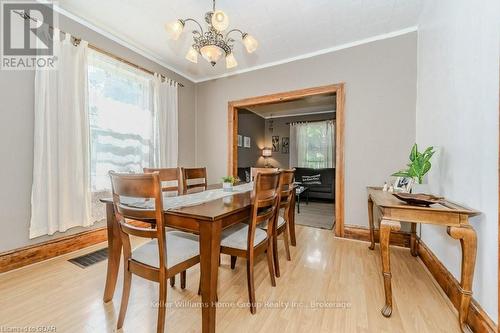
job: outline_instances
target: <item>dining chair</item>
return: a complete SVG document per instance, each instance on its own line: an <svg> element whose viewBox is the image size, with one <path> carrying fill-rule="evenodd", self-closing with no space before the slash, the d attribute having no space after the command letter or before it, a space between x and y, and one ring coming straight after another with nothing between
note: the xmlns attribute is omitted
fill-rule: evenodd
<svg viewBox="0 0 500 333"><path fill-rule="evenodd" d="M265 173L276 172L280 169L276 168L263 168L251 167L250 172L252 182L257 174L258 173Z"/></svg>
<svg viewBox="0 0 500 333"><path fill-rule="evenodd" d="M286 257L289 262L291 260L289 240L289 217L294 188L294 179L295 169L285 170L281 168L280 175L279 208L277 212L273 226L272 239L273 246L274 268L276 276L280 277L279 259L277 245L278 236L283 234ZM258 226L267 231L270 225L266 222ZM283 211L283 215L279 214Z"/></svg>
<svg viewBox="0 0 500 333"><path fill-rule="evenodd" d="M178 231L165 232L165 224L163 210L163 199L160 180L158 172L146 174L120 174L110 171L115 215L115 223L117 223L123 245L124 279L122 296L117 326L117 330L123 326L128 304L133 274L148 280L159 283L159 294L157 328L157 333L163 333L165 329L167 290L166 284L169 278L195 265L200 262L198 241L190 234ZM148 221L155 220L156 224L156 229L138 227L128 223L128 219ZM143 238L153 238L137 248L131 249L130 235Z"/></svg>
<svg viewBox="0 0 500 333"><path fill-rule="evenodd" d="M250 310L252 314L256 314L255 299L254 274L254 267L255 257L265 252L267 253L268 267L272 286L276 286L273 263L272 230L272 226L267 232L257 227L258 224L267 221L271 226L274 222L279 202L279 186L280 174L278 171L269 173L258 173L255 178L252 199L251 217L248 223L238 223L222 231L221 240L220 252L231 256L233 263L233 258L241 257L246 259L247 279L248 290L250 305Z"/></svg>
<svg viewBox="0 0 500 333"><path fill-rule="evenodd" d="M143 173L151 173L158 172L161 185L161 190L168 195L172 195L177 196L183 194L183 187L181 173L181 168L143 168ZM186 283L186 271L182 271L180 276L181 289L185 289ZM175 286L175 276L170 277L170 286L173 287ZM152 224L153 229L154 228L154 224Z"/></svg>
<svg viewBox="0 0 500 333"><path fill-rule="evenodd" d="M201 168L181 168L182 175L183 181L183 194L187 194L193 189L197 189L198 191L202 190L202 191L207 189L207 172L205 167Z"/></svg>

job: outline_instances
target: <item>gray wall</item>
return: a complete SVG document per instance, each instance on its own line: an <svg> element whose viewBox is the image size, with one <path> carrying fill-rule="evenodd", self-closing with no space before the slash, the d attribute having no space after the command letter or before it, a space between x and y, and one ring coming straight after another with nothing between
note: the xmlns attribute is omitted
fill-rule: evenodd
<svg viewBox="0 0 500 333"><path fill-rule="evenodd" d="M251 141L251 148L238 147L238 167L262 167L265 165L265 161L262 156L262 150L265 145L265 119L253 113L246 110L238 110L238 134L244 136L250 137Z"/></svg>
<svg viewBox="0 0 500 333"><path fill-rule="evenodd" d="M33 166L34 86L34 71L0 71L0 185L0 231L0 252L87 230L83 228L74 228L64 233L59 233L52 236L42 236L29 241L28 236L31 206L30 202ZM179 165L194 165L195 159L195 138L193 128L195 120L195 87L192 82L77 23L59 14L59 27L63 30L86 40L100 48L109 51L146 68L162 73L179 82L183 83L185 87L179 89ZM100 227L103 223L97 223L93 228Z"/></svg>
<svg viewBox="0 0 500 333"><path fill-rule="evenodd" d="M265 129L266 127L265 137L266 147L272 147L272 136L279 136L280 150L279 152L273 152L271 158L269 158L269 162L273 167L284 168L289 168L289 153L282 153L282 137L290 137L290 126L286 123L301 121L310 121L319 120L334 119L335 113L314 114L299 116L272 118L273 128L272 132L269 127L270 119L266 119ZM332 104L332 109L335 107Z"/></svg>
<svg viewBox="0 0 500 333"><path fill-rule="evenodd" d="M209 182L214 182L227 173L227 113L229 101L268 94L341 82L345 82L346 93L345 140L345 224L367 225L366 194L365 186L382 184L390 174L404 166L408 157L408 152L415 139L416 67L417 33L410 33L405 35L378 41L302 60L197 84L197 111L196 120L197 142L197 164L208 166Z"/></svg>

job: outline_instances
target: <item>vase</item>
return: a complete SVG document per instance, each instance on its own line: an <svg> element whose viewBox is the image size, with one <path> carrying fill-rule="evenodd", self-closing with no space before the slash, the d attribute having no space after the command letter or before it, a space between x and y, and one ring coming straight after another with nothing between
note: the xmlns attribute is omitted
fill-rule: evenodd
<svg viewBox="0 0 500 333"><path fill-rule="evenodd" d="M425 193L423 194L428 194L429 190L429 185L426 183L422 184L418 184L416 181L412 186L411 191L411 193L416 194Z"/></svg>
<svg viewBox="0 0 500 333"><path fill-rule="evenodd" d="M233 190L233 184L230 182L223 182L223 190L227 192L232 192Z"/></svg>

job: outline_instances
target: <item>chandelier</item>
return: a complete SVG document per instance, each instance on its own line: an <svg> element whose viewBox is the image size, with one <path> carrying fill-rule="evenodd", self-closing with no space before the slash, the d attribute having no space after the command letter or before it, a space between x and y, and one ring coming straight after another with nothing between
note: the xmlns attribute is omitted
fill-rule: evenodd
<svg viewBox="0 0 500 333"><path fill-rule="evenodd" d="M165 28L171 39L177 40L183 31L187 22L193 22L198 26L199 30L192 30L194 43L188 51L185 58L193 63L197 63L199 54L213 66L223 57L225 57L226 63L226 68L230 69L237 66L237 62L233 54L233 45L235 40L228 36L233 33L240 33L242 41L248 53L254 52L258 46L257 40L249 34L238 29L233 29L224 34L222 33L229 27L229 19L226 13L215 8L215 0L213 0L212 11L205 13L205 20L208 25L207 31L204 31L202 26L199 22L192 18L182 19L178 19L175 21L167 24Z"/></svg>

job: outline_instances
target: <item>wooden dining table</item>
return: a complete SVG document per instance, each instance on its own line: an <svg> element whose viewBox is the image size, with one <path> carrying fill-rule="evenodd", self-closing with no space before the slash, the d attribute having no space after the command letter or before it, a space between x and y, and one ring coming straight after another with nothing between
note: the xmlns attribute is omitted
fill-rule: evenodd
<svg viewBox="0 0 500 333"><path fill-rule="evenodd" d="M202 308L202 333L215 332L216 322L217 285L221 234L221 230L240 222L248 220L250 216L252 199L251 192L236 192L230 196L194 205L169 209L164 211L166 226L172 228L197 234L199 235L200 251L201 288ZM101 200L106 206L106 212L108 243L108 260L107 273L103 301L107 302L112 301L116 285L121 257L122 245L117 224L115 221L114 206L111 198ZM290 234L293 246L295 242L294 209L290 209ZM209 186L208 189L216 189L222 186L218 184Z"/></svg>

